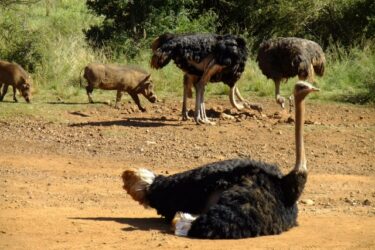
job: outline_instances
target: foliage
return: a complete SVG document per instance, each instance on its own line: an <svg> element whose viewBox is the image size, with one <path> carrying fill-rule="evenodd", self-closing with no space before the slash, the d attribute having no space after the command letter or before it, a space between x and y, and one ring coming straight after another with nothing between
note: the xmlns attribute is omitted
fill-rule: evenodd
<svg viewBox="0 0 375 250"><path fill-rule="evenodd" d="M356 103L364 103L371 102L375 103L375 51L372 44L368 44L364 48L354 47L348 52L341 47L337 47L333 48L334 51L330 51L327 58L330 63L328 71L321 81L322 87L324 90L326 98L342 101Z"/></svg>
<svg viewBox="0 0 375 250"><path fill-rule="evenodd" d="M375 45L375 2L368 0L318 0L314 1L302 0L291 1L283 0L254 0L250 1L240 0L96 0L81 1L75 0L42 1L32 0L0 0L0 58L18 63L31 73L34 80L34 93L37 98L51 95L57 98L76 100L86 98L83 89L78 87L80 73L86 64L93 61L139 65L152 73L159 96L172 96L181 95L182 74L172 63L158 72L149 68L150 51L149 47L152 40L161 33L170 32L186 33L191 32L210 32L239 34L247 39L249 48L254 52L250 56L244 73L239 82L239 86L244 95L273 96L274 85L261 74L254 59L258 44L264 39L277 36L298 36L312 39L322 44L327 56L327 67L325 76L317 80L323 91L315 97L359 103L375 102ZM207 94L213 95L227 94L228 88L223 84L208 84ZM290 83L282 86L283 95L288 95L293 87ZM111 92L107 98L115 98Z"/></svg>
<svg viewBox="0 0 375 250"><path fill-rule="evenodd" d="M318 1L298 0L294 1L284 0L272 0L268 1L256 0L251 1L243 0L234 1L230 0L201 0L202 5L204 10L213 10L221 20L218 24L217 30L223 33L230 32L246 34L249 40L253 41L254 51L262 40L278 36L296 36L308 38L318 41L326 48L333 43L339 44L349 48L354 44L359 44L365 39L373 39L375 32L375 2L371 0L338 0Z"/></svg>
<svg viewBox="0 0 375 250"><path fill-rule="evenodd" d="M333 43L342 45L349 49L354 44L361 44L365 39L374 39L375 29L375 2L371 0L330 0L326 1L320 0L315 1L303 0L290 1L286 0L272 0L268 1L258 0L200 0L196 1L190 0L169 1L156 0L126 1L114 0L110 1L102 0L87 0L87 6L97 15L105 16L104 23L91 27L87 32L87 38L95 44L100 46L109 42L115 47L127 39L131 39L135 43L165 32L180 32L191 31L229 33L241 34L247 38L254 52L260 42L271 37L282 36L296 36L308 38L318 41L326 48ZM180 19L188 21L180 23Z"/></svg>
<svg viewBox="0 0 375 250"><path fill-rule="evenodd" d="M15 61L21 65L29 71L34 72L37 66L41 64L42 58L41 46L44 46L38 42L41 35L39 31L33 30L27 28L26 19L27 17L23 16L19 16L19 18L14 18L13 13L6 11L4 11L1 13L3 17L0 21L0 30L3 32L0 32L0 57L6 60Z"/></svg>
<svg viewBox="0 0 375 250"><path fill-rule="evenodd" d="M84 35L82 29L92 23L96 22L97 18L90 15L85 10L85 3L78 4L77 1L69 0L64 1L59 1L50 7L48 16L45 9L47 2L39 2L35 4L27 5L15 5L11 8L0 8L0 58L10 61L15 61L32 74L34 82L33 90L35 94L39 92L41 86L49 89L58 96L67 96L78 91L71 84L77 82L80 70L89 62L96 57L100 59L100 55L96 55L86 44Z"/></svg>
<svg viewBox="0 0 375 250"><path fill-rule="evenodd" d="M87 0L87 7L98 15L104 16L103 24L91 26L86 32L86 36L88 40L94 47L99 48L108 47L114 54L124 54L129 58L133 58L156 36L164 32L175 32L214 31L213 27L216 20L214 13L208 12L195 19L190 18L195 8L196 2L192 0L167 0L169 1L155 0L124 1L118 0L113 1L99 0Z"/></svg>
<svg viewBox="0 0 375 250"><path fill-rule="evenodd" d="M28 5L36 3L40 1L41 0L0 0L0 6L3 6L4 8L8 8L14 5L25 4L23 5Z"/></svg>
<svg viewBox="0 0 375 250"><path fill-rule="evenodd" d="M328 47L331 43L342 45L348 48L359 44L364 45L368 39L375 39L375 1L371 0L357 0L345 1L341 0L339 4L335 1L331 1L322 6L316 19L309 23L306 27L307 30L312 30L322 43L324 47Z"/></svg>

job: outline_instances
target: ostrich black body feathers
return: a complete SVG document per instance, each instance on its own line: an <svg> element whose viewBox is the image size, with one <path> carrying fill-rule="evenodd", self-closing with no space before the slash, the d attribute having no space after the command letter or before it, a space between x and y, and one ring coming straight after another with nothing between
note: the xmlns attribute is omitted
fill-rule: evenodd
<svg viewBox="0 0 375 250"><path fill-rule="evenodd" d="M306 174L298 174L293 171L284 177L277 166L247 159L234 159L209 164L195 169L169 176L158 175L146 191L146 197L149 205L157 210L158 214L164 216L167 220L171 220L177 211L201 215L193 222L188 236L199 238L239 238L265 235L278 234L296 225L298 211L296 202L302 192L307 176Z"/></svg>
<svg viewBox="0 0 375 250"><path fill-rule="evenodd" d="M215 63L225 67L223 71L212 76L210 80L212 82L217 82L221 81L232 87L239 78L244 70L247 58L247 50L245 40L239 37L231 35L201 34L185 34L181 35L167 34L163 34L156 39L152 44L153 56L151 62L151 66L157 69L161 68L168 64L170 60L174 60L175 64L187 74L195 75L200 77L203 73L202 69L195 66L208 57L212 57L215 61Z"/></svg>
<svg viewBox="0 0 375 250"><path fill-rule="evenodd" d="M173 222L176 235L189 236L199 238L239 238L278 234L297 225L298 208L296 203L303 191L307 178L307 164L303 136L304 114L304 99L310 93L320 90L306 81L298 81L294 88L294 96L296 108L295 127L296 160L294 169L284 176L276 165L256 161L249 159L232 159L208 164L198 168L168 176L156 175L146 169L132 170L127 170L123 172L124 189L140 204L154 208L169 221L179 212ZM189 214L197 214L196 219Z"/></svg>

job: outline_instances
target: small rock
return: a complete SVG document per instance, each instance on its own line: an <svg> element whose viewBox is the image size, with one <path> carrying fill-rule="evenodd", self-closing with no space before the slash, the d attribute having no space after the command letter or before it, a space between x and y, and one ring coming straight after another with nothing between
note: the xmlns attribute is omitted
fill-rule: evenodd
<svg viewBox="0 0 375 250"><path fill-rule="evenodd" d="M365 200L361 203L365 206L370 206L371 205L371 201L367 199Z"/></svg>
<svg viewBox="0 0 375 250"><path fill-rule="evenodd" d="M213 109L216 110L218 112L222 112L223 111L223 107L222 106L218 106Z"/></svg>
<svg viewBox="0 0 375 250"><path fill-rule="evenodd" d="M346 197L344 200L345 202L353 206L357 205L357 202L354 200L350 199Z"/></svg>
<svg viewBox="0 0 375 250"><path fill-rule="evenodd" d="M226 114L227 113L221 113L221 118L224 120L233 120L236 118L234 116Z"/></svg>
<svg viewBox="0 0 375 250"><path fill-rule="evenodd" d="M287 118L286 123L293 123L294 122L294 118L292 117L288 117L288 120Z"/></svg>
<svg viewBox="0 0 375 250"><path fill-rule="evenodd" d="M146 141L146 144L149 145L154 145L157 143L154 141Z"/></svg>
<svg viewBox="0 0 375 250"><path fill-rule="evenodd" d="M282 113L278 111L276 112L272 115L272 118L277 119L281 119L282 117Z"/></svg>
<svg viewBox="0 0 375 250"><path fill-rule="evenodd" d="M310 199L304 199L300 201L302 202L301 203L309 206L314 205L314 201Z"/></svg>

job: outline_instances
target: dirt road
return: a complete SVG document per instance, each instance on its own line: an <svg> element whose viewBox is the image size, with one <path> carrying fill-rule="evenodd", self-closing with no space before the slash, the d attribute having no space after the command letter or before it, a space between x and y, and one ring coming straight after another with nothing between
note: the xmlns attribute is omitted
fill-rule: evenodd
<svg viewBox="0 0 375 250"><path fill-rule="evenodd" d="M289 114L277 112L278 108L272 100L264 101L265 114L261 115L251 111L239 112L228 110L229 104L228 100L211 99L207 102L208 114L218 123L214 126L196 126L192 121L180 122L180 103L178 99L148 106L149 113L140 113L131 104L125 103L119 111L107 105L70 105L68 109L59 109L60 104L50 105L49 112L44 114L15 116L2 116L3 111L13 105L23 105L27 104L0 103L0 249L235 249L287 249L291 248L328 249L375 249L375 111L373 107L320 103L308 101L306 128L306 148L310 173L307 185L300 202L299 226L281 235L238 240L195 240L174 236L167 225L150 209L145 209L135 202L123 191L120 176L123 170L130 167L146 167L158 173L170 174L199 166L206 163L236 157L251 157L258 160L278 163L285 173L294 165L294 124Z"/></svg>

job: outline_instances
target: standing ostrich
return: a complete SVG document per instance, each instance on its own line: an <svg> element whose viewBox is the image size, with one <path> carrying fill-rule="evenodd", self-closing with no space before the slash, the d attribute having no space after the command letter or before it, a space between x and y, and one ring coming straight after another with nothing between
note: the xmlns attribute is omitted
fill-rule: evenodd
<svg viewBox="0 0 375 250"><path fill-rule="evenodd" d="M248 159L233 159L213 163L191 170L169 176L156 175L146 169L132 170L126 170L122 176L125 190L137 201L146 207L151 207L156 209L158 213L170 221L177 215L173 221L176 228L175 234L199 238L239 238L278 234L291 228L297 224L298 207L296 203L304 188L307 178L307 171L303 135L304 113L304 98L310 93L318 90L307 82L299 81L295 86L294 94L296 107L296 122L295 129L296 151L296 161L295 166L287 175L283 175L277 166ZM196 218L189 214L198 214Z"/></svg>
<svg viewBox="0 0 375 250"><path fill-rule="evenodd" d="M283 109L285 106L285 98L280 95L280 84L283 79L287 80L288 78L296 76L301 80L306 80L313 84L315 74L323 77L325 66L325 55L321 47L315 42L305 39L293 37L288 37L286 38L280 37L278 38L272 39L262 42L258 51L257 60L262 73L268 78L273 80L275 84L275 94L276 102L280 104Z"/></svg>
<svg viewBox="0 0 375 250"><path fill-rule="evenodd" d="M235 84L244 70L247 57L247 50L245 41L242 38L231 35L199 34L192 34L176 35L167 33L160 36L152 43L152 47L153 55L151 61L151 67L157 69L163 68L172 60L184 73L184 84L182 114L183 120L188 120L187 103L187 97L192 98L192 88L194 85L196 92L196 97L194 118L197 124L201 124L211 123L206 116L204 101L204 97L205 85L209 82L223 82L230 87L230 101L233 106L239 110L246 107L255 109L261 112L261 106L256 104L250 104L245 102ZM235 96L242 102L236 102Z"/></svg>

